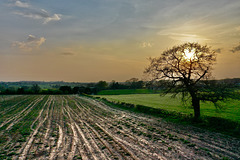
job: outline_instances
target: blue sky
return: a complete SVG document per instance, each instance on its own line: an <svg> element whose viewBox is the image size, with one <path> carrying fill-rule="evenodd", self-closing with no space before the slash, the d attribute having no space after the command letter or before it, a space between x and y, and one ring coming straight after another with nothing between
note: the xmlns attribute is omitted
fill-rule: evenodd
<svg viewBox="0 0 240 160"><path fill-rule="evenodd" d="M213 75L216 78L227 78L240 77L240 0L173 0L169 1L163 0L70 0L2 0L0 3L0 73L0 81L38 80L53 81L57 80L86 82L87 81L111 80L124 81L133 77L143 78L143 70L148 64L147 58L150 57L160 56L161 52L175 45L181 44L185 42L198 42L203 45L207 44L218 52L217 64L214 66Z"/></svg>

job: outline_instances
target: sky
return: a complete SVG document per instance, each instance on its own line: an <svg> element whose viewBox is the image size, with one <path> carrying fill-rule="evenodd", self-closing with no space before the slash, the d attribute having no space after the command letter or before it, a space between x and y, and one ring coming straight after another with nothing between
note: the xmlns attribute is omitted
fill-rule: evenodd
<svg viewBox="0 0 240 160"><path fill-rule="evenodd" d="M134 77L141 79L145 79L143 72L149 63L148 57L159 57L163 51L186 42L197 42L203 45L207 45L217 52L217 61L213 68L212 74L215 79L232 78L240 78L240 0L234 0L138 0L0 0L0 81L57 81L80 82L96 82L101 80L110 81L125 81Z"/></svg>

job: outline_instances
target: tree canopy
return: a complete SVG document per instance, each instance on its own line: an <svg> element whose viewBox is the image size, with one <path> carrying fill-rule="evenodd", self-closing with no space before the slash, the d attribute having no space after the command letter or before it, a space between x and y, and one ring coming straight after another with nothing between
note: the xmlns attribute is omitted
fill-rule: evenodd
<svg viewBox="0 0 240 160"><path fill-rule="evenodd" d="M205 85L199 81L201 80L209 78L211 74L212 66L216 60L216 55L214 51L210 49L210 47L206 45L201 45L197 43L185 43L179 46L175 46L163 52L160 57L150 58L150 65L146 68L145 73L150 75L153 80L159 80L164 79L167 85L167 92L171 91L177 94L182 92L183 97L190 95L192 100L192 104L194 111L195 118L198 118L200 115L200 101L202 97L201 94L201 88Z"/></svg>

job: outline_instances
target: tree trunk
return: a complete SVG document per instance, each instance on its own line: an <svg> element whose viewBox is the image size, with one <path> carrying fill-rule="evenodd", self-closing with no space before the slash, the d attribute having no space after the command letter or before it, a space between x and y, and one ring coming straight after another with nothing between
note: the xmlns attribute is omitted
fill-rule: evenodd
<svg viewBox="0 0 240 160"><path fill-rule="evenodd" d="M192 96L192 105L194 109L194 115L195 119L198 119L200 116L200 101L195 95L194 93Z"/></svg>
<svg viewBox="0 0 240 160"><path fill-rule="evenodd" d="M192 98L192 104L194 111L194 118L197 120L200 116L200 99L197 97L196 92L195 93L192 89L190 92L190 94Z"/></svg>

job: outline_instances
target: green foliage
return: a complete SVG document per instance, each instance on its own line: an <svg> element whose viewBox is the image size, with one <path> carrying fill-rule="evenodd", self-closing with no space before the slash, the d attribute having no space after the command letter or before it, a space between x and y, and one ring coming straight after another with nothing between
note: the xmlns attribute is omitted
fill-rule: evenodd
<svg viewBox="0 0 240 160"><path fill-rule="evenodd" d="M120 89L116 90L103 90L97 93L97 95L119 95L134 94L149 94L156 93L156 91L148 89Z"/></svg>
<svg viewBox="0 0 240 160"><path fill-rule="evenodd" d="M108 86L107 82L105 81L100 81L94 86L99 90L103 90L107 88Z"/></svg>
<svg viewBox="0 0 240 160"><path fill-rule="evenodd" d="M33 92L34 93L36 94L40 92L41 89L38 84L33 84L32 88L31 89Z"/></svg>
<svg viewBox="0 0 240 160"><path fill-rule="evenodd" d="M62 86L58 89L61 91L65 94L69 94L73 91L72 90L71 86Z"/></svg>
<svg viewBox="0 0 240 160"><path fill-rule="evenodd" d="M230 98L233 99L239 99L240 95L238 91L239 83L237 79L229 81L212 80L208 80L211 76L211 72L213 64L216 60L216 53L211 48L206 45L201 45L197 43L186 43L173 47L163 52L160 57L153 58L149 58L150 62L144 73L151 77L156 83L160 80L164 80L162 84L165 93L173 93L176 95L182 92L182 99L184 102L187 97L191 98L192 106L194 110L194 116L197 120L200 116L200 101L209 101L214 103L215 107L219 107L219 101L223 101Z"/></svg>

